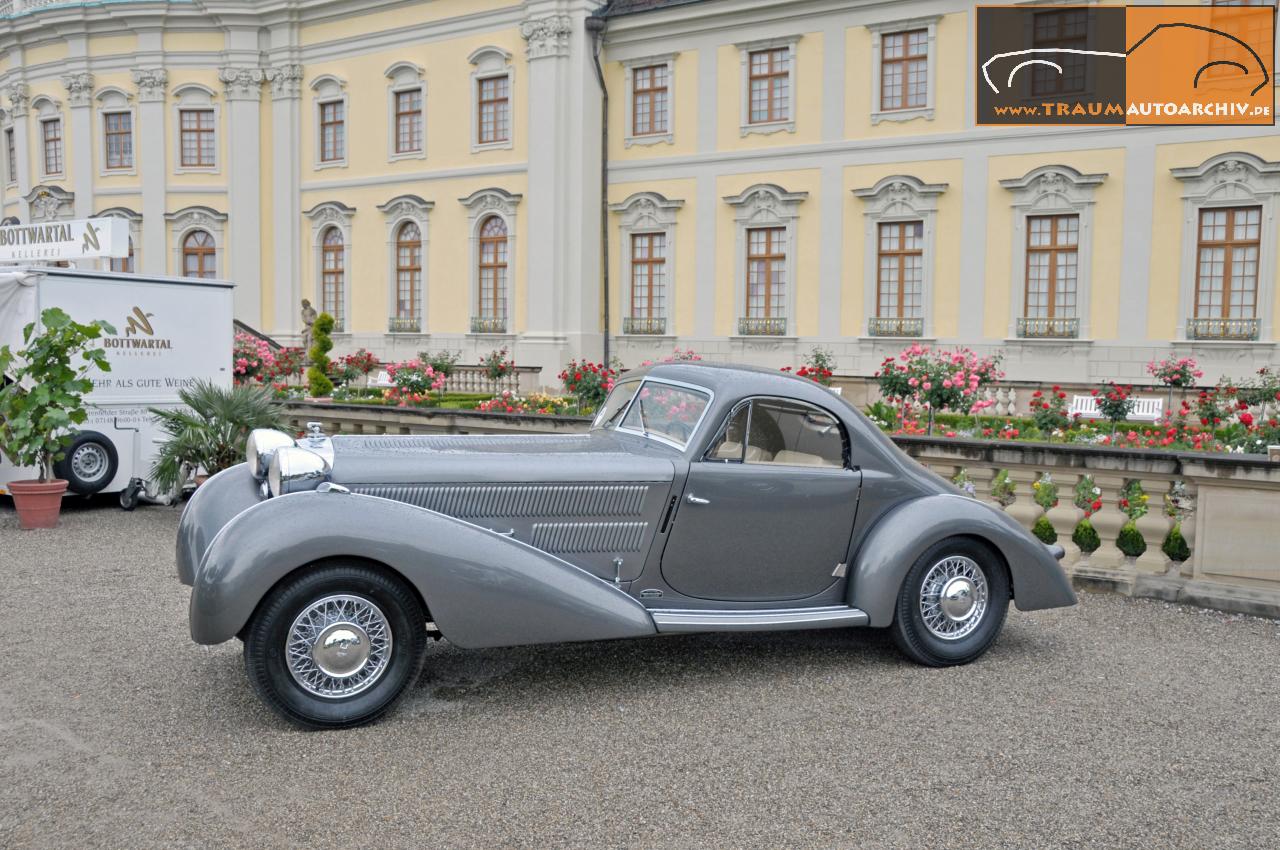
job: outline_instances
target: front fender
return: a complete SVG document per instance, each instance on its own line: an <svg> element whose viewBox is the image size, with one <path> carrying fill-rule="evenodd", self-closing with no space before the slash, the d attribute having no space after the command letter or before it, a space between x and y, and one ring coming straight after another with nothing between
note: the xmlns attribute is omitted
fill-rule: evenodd
<svg viewBox="0 0 1280 850"><path fill-rule="evenodd" d="M1009 565L1015 604L1022 611L1074 605L1077 601L1070 583L1050 549L1023 529L1004 512L965 496L940 494L907 501L881 518L861 542L854 560L849 604L868 613L871 627L886 627L892 624L899 590L906 575L916 561L931 545L950 536L967 536L981 539L998 550Z"/></svg>
<svg viewBox="0 0 1280 850"><path fill-rule="evenodd" d="M657 630L641 603L601 579L540 550L461 520L401 502L348 493L312 491L266 500L232 517L209 546L195 578L190 607L191 636L199 644L224 642L240 632L265 594L292 570L328 558L362 558L387 565L416 587L441 633L460 647L480 647L648 636Z"/></svg>
<svg viewBox="0 0 1280 850"><path fill-rule="evenodd" d="M176 561L179 580L188 587L194 584L196 571L209 545L223 527L239 513L261 502L259 483L251 474L248 464L242 463L215 474L193 492L183 510L179 522L176 547Z"/></svg>

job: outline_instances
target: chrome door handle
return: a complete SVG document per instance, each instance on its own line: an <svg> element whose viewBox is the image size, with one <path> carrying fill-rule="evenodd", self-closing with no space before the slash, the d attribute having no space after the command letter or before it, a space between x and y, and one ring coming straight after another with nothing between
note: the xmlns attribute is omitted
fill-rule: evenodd
<svg viewBox="0 0 1280 850"><path fill-rule="evenodd" d="M711 503L708 499L702 498L690 494L686 496L686 500L689 504L700 505L706 505Z"/></svg>

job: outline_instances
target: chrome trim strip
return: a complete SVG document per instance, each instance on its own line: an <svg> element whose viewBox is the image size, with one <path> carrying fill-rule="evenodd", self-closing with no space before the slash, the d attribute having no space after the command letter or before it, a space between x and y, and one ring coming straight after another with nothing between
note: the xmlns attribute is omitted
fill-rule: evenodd
<svg viewBox="0 0 1280 850"><path fill-rule="evenodd" d="M843 606L827 606L829 607L717 611L690 609L649 609L659 633L709 632L714 631L753 631L864 626L869 623L869 615L860 609Z"/></svg>

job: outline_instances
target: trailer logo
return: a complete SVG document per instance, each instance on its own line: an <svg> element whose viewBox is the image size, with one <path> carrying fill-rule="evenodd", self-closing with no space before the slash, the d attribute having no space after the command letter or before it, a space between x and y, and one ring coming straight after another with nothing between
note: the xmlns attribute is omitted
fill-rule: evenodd
<svg viewBox="0 0 1280 850"><path fill-rule="evenodd" d="M100 246L97 229L91 221L86 223L83 235L82 251L86 253L95 252L100 250Z"/></svg>
<svg viewBox="0 0 1280 850"><path fill-rule="evenodd" d="M150 320L154 317L155 313L145 312L140 306L134 306L133 311L126 316L126 326L124 336L117 335L103 338L105 348L117 350L120 354L143 356L158 356L161 351L172 351L172 339L156 337L154 328Z"/></svg>
<svg viewBox="0 0 1280 850"><path fill-rule="evenodd" d="M144 313L140 307L134 306L132 314L127 317L127 323L126 336L141 332L148 336L154 336L154 331L149 319L155 314L151 313Z"/></svg>

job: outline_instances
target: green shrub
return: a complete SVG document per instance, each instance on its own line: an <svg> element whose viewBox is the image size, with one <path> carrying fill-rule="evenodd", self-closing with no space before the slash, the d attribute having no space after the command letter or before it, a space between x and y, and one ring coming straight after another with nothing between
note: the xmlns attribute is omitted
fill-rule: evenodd
<svg viewBox="0 0 1280 850"><path fill-rule="evenodd" d="M1189 560L1191 553L1189 547L1180 529L1180 523L1175 523L1166 536L1161 547L1164 554L1174 562L1179 563Z"/></svg>
<svg viewBox="0 0 1280 850"><path fill-rule="evenodd" d="M1032 529L1032 534L1042 542L1048 544L1055 544L1057 541L1057 533L1052 524L1045 515L1041 515L1037 520Z"/></svg>
<svg viewBox="0 0 1280 850"><path fill-rule="evenodd" d="M1096 530L1087 517L1080 520L1072 534L1071 540L1084 554L1089 554L1100 548L1101 542Z"/></svg>
<svg viewBox="0 0 1280 850"><path fill-rule="evenodd" d="M1134 521L1130 520L1123 525L1117 538L1117 547L1124 555L1132 557L1139 557L1146 551L1147 545L1141 534L1136 527Z"/></svg>
<svg viewBox="0 0 1280 850"><path fill-rule="evenodd" d="M329 397L335 388L327 373L330 363L328 353L333 347L331 336L336 321L329 313L321 313L313 325L313 339L309 354L311 365L307 372L309 392L313 398Z"/></svg>

